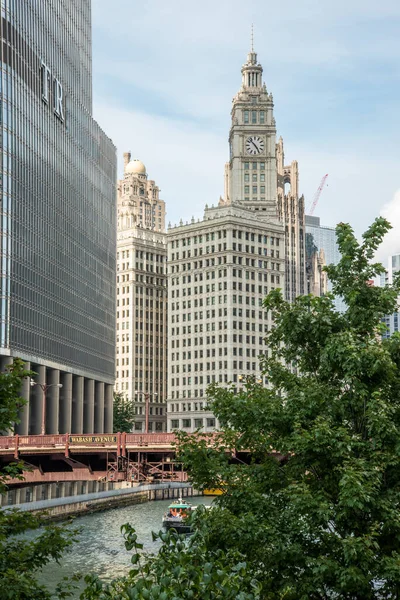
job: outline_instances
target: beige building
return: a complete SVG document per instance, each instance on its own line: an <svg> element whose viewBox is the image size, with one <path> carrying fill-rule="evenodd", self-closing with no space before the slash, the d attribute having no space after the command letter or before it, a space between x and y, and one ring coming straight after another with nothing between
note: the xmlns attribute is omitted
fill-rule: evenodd
<svg viewBox="0 0 400 600"><path fill-rule="evenodd" d="M168 228L168 295L169 299L168 336L169 375L168 388L168 431L179 428L191 431L199 427L209 430L219 427L212 413L205 411L207 386L213 382L232 383L238 388L246 376L253 375L262 380L258 357L267 350L264 339L271 325L270 316L261 306L268 291L280 287L290 299L305 291L304 218L304 199L298 196L298 169L295 161L288 168L284 163L282 139L276 144L276 127L273 111L273 99L262 79L262 67L257 61L257 54L251 51L242 70L242 86L233 100L229 138L230 160L224 168L224 196L215 207L206 207L203 220ZM287 284L285 268L289 270Z"/></svg>
<svg viewBox="0 0 400 600"><path fill-rule="evenodd" d="M118 184L117 288L116 375L115 390L123 395L134 404L136 416L135 431L154 431L166 431L167 369L167 294L165 216L165 203L159 197L159 189L153 180L148 179L144 164L136 159L131 160L131 153L124 153L124 177Z"/></svg>

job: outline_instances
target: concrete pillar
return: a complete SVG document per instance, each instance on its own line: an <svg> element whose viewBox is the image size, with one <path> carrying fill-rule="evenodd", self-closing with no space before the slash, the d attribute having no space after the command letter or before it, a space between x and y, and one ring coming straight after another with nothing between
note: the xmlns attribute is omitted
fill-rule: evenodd
<svg viewBox="0 0 400 600"><path fill-rule="evenodd" d="M15 491L14 504L20 504L21 502L21 490L20 488L16 488Z"/></svg>
<svg viewBox="0 0 400 600"><path fill-rule="evenodd" d="M104 407L104 433L113 433L113 386L110 384L105 384Z"/></svg>
<svg viewBox="0 0 400 600"><path fill-rule="evenodd" d="M84 378L81 376L74 375L72 385L72 422L71 433L78 434L83 434L83 409L84 387Z"/></svg>
<svg viewBox="0 0 400 600"><path fill-rule="evenodd" d="M60 390L59 415L59 433L62 434L67 433L71 433L72 421L72 373L61 373L60 382L63 386Z"/></svg>
<svg viewBox="0 0 400 600"><path fill-rule="evenodd" d="M104 405L105 401L104 396L104 382L96 381L95 384L94 414L94 433L104 433Z"/></svg>
<svg viewBox="0 0 400 600"><path fill-rule="evenodd" d="M46 434L58 434L59 412L59 404L60 388L58 387L60 383L60 371L57 369L51 369L48 373L47 383L48 387L46 391Z"/></svg>
<svg viewBox="0 0 400 600"><path fill-rule="evenodd" d="M15 432L20 435L28 435L29 431L29 404L31 387L30 384L30 378L28 377L23 380L20 394L26 403L21 409L19 413L19 418L20 422L16 425ZM31 367L30 362L25 363L25 367L28 371Z"/></svg>
<svg viewBox="0 0 400 600"><path fill-rule="evenodd" d="M13 360L14 359L10 356L1 356L0 359L0 368L1 372L5 372L8 365L12 364Z"/></svg>
<svg viewBox="0 0 400 600"><path fill-rule="evenodd" d="M0 359L0 368L1 372L6 372L7 368L8 365L12 364L13 360L14 359L10 356L1 356ZM0 431L0 435L13 435L14 432L13 429L9 429L11 430L6 430Z"/></svg>
<svg viewBox="0 0 400 600"><path fill-rule="evenodd" d="M39 384L35 386L31 387L30 393L29 414L29 434L34 435L40 435L42 430L42 421L44 405L44 397L43 390ZM46 384L46 367L41 365L31 365L32 370L37 374L33 376L33 380L38 383L44 385Z"/></svg>
<svg viewBox="0 0 400 600"><path fill-rule="evenodd" d="M83 433L94 433L94 385L95 383L93 379L85 379L84 384L84 403L83 426Z"/></svg>

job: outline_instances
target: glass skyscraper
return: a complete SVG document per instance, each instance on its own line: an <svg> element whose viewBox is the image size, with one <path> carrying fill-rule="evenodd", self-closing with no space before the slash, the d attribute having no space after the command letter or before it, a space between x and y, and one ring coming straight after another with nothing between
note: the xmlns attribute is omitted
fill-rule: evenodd
<svg viewBox="0 0 400 600"><path fill-rule="evenodd" d="M1 149L1 264L0 351L3 368L15 355L23 358L37 374L35 380L41 386L24 386L23 393L28 402L17 430L20 434L57 433L103 432L112 428L112 392L114 377L115 331L116 185L116 152L113 144L92 117L91 0L86 0L1 0L1 75L0 79Z"/></svg>
<svg viewBox="0 0 400 600"><path fill-rule="evenodd" d="M337 265L341 258L341 255L337 245L335 228L325 226L321 226L319 217L307 215L305 216L306 232L306 245L313 246L318 250L324 249L326 265ZM335 297L335 305L337 310L343 312L346 310L346 305L340 297ZM328 291L332 291L332 285L328 278Z"/></svg>

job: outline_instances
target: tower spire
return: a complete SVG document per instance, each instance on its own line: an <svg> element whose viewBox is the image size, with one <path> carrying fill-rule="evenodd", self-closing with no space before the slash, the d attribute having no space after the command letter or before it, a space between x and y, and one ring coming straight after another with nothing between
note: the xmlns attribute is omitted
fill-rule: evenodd
<svg viewBox="0 0 400 600"><path fill-rule="evenodd" d="M252 22L251 29L251 51L253 54L254 50L254 26Z"/></svg>

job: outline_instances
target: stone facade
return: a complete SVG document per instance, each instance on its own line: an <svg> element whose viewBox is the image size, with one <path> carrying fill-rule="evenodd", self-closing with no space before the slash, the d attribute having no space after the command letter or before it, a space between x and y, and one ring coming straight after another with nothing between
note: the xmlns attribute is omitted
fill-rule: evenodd
<svg viewBox="0 0 400 600"><path fill-rule="evenodd" d="M146 431L146 404L148 412L148 432L166 431L167 363L167 311L166 268L165 204L159 197L159 190L154 181L148 179L145 166L138 159L131 160L130 153L124 153L124 178L118 182L117 285L116 390L134 404L136 414L135 431Z"/></svg>
<svg viewBox="0 0 400 600"><path fill-rule="evenodd" d="M276 144L276 125L273 113L273 98L262 79L263 70L252 48L242 69L242 86L233 99L229 137L230 159L224 170L224 195L216 206L206 207L203 220L168 228L168 349L169 365L168 388L168 431L180 428L191 432L200 427L209 432L219 425L211 411L207 411L206 388L211 383L232 384L237 390L248 376L254 376L262 384L267 385L260 371L259 356L267 351L264 337L272 325L269 314L263 309L263 300L272 289L281 288L289 300L305 291L304 199L298 196L298 169L296 161L288 167L284 165L282 139ZM285 192L287 182L291 188Z"/></svg>

